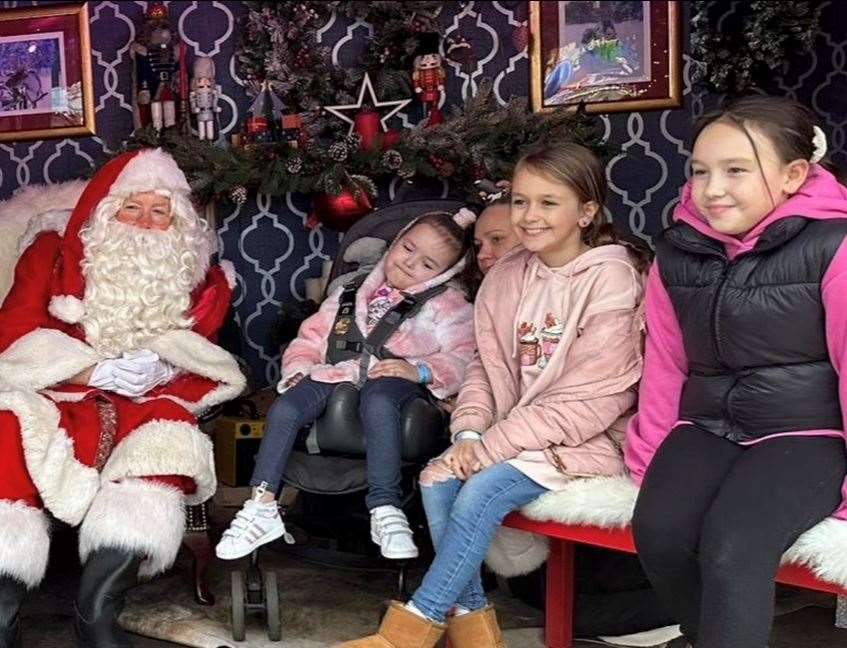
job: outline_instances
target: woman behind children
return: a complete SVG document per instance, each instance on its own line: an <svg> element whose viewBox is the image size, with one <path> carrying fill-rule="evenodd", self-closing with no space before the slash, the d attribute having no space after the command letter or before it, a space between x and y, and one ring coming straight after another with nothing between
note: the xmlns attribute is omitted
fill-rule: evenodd
<svg viewBox="0 0 847 648"><path fill-rule="evenodd" d="M454 285L461 282L460 274L472 261L473 252L470 228L475 216L465 208L454 216L442 212L426 214L412 223L396 239L383 258L355 292L355 312L346 316L338 310L343 287L324 301L318 312L303 322L299 332L283 354L279 395L269 412L252 479L253 494L234 519L215 550L220 559L236 559L247 555L262 545L286 535L276 502L276 493L299 430L318 419L337 383L348 381L360 385L359 413L366 436L368 489L366 504L371 513L371 537L386 558L401 559L417 557L418 551L401 504L401 419L404 406L415 398L427 398L427 390L436 398L446 398L458 392L466 365L474 354L473 311L467 293ZM348 347L347 335L356 328L366 337L388 313L404 301L407 295L417 296L423 305L393 332L384 346L393 359L366 358L367 376L360 375L361 355L334 362L330 360L339 344Z"/></svg>
<svg viewBox="0 0 847 648"><path fill-rule="evenodd" d="M646 308L648 335L638 417L628 431L627 463L635 480L642 483L634 518L635 539L641 560L660 597L681 623L684 634L698 648L765 648L773 619L774 581L782 553L804 532L840 508L846 465L843 418L847 385L842 376L847 358L847 190L817 163L825 152L825 140L810 111L791 100L759 96L742 99L725 109L703 117L695 129L691 177L670 227L656 241L657 260L650 273Z"/></svg>
<svg viewBox="0 0 847 648"><path fill-rule="evenodd" d="M641 276L623 245L594 246L600 229L606 187L604 165L589 149L567 142L522 157L513 177L511 219L524 248L501 259L488 273L475 303L475 323L479 353L468 369L452 419L453 445L423 472L421 489L437 556L408 605L391 605L377 635L343 644L343 648L432 648L446 629L454 648L502 648L503 642L492 608L488 606L479 577L480 565L505 514L580 476L623 473L619 441L605 431L636 402L632 388L640 377L641 362L635 313L642 294Z"/></svg>

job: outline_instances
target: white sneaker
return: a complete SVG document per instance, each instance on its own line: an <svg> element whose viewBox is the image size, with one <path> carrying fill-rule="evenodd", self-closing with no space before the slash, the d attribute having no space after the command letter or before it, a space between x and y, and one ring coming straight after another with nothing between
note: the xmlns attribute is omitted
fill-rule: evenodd
<svg viewBox="0 0 847 648"><path fill-rule="evenodd" d="M262 496L266 491L261 485L252 499L246 501L231 523L229 528L225 531L215 550L218 558L226 560L238 559L248 555L260 547L283 536L288 544L294 544L294 539L286 530L280 515L276 501L265 503L260 501Z"/></svg>
<svg viewBox="0 0 847 648"><path fill-rule="evenodd" d="M380 546L381 553L385 558L397 560L416 558L419 553L413 539L413 533L409 526L407 518L402 510L394 506L384 505L371 510L371 538L373 542Z"/></svg>

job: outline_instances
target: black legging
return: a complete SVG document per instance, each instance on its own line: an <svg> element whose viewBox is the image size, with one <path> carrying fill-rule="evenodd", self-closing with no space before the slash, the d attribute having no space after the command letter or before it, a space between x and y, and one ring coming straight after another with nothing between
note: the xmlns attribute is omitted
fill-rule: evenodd
<svg viewBox="0 0 847 648"><path fill-rule="evenodd" d="M828 516L839 507L847 463L844 439L832 437L776 437L745 448L693 426L675 428L660 447L648 469L636 505L633 522L635 541L643 565L662 602L681 624L683 632L699 648L765 648L773 619L774 580L782 553L804 532Z"/></svg>

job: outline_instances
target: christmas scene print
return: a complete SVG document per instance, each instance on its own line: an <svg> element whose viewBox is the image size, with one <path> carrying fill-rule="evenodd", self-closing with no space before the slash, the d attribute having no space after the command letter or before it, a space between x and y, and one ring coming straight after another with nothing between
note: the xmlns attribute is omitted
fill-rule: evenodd
<svg viewBox="0 0 847 648"><path fill-rule="evenodd" d="M523 322L518 326L520 366L537 366L542 369L547 366L561 339L563 330L562 324L553 314L548 312L545 317L543 326L539 334L535 325L528 322Z"/></svg>

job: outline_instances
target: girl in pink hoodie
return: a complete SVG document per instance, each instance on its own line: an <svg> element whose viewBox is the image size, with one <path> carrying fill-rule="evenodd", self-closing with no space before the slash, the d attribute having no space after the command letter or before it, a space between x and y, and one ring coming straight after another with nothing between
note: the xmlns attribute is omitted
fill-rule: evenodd
<svg viewBox="0 0 847 648"><path fill-rule="evenodd" d="M402 413L406 404L417 398L448 398L457 392L474 351L473 308L460 274L474 261L470 227L476 216L465 208L455 215L439 212L425 214L402 231L378 264L349 299L341 300L348 287L339 288L324 301L318 312L304 321L282 358L282 377L277 388L281 393L269 411L251 482L254 496L245 503L215 549L219 558L237 559L286 534L276 503L276 493L298 432L321 416L338 382L351 382L359 386L359 416L366 435L368 492L365 502L371 513L371 537L387 559L411 559L419 554L401 504ZM396 322L381 349L371 352L363 344L385 322ZM405 308L408 317L398 319Z"/></svg>
<svg viewBox="0 0 847 648"><path fill-rule="evenodd" d="M505 515L547 492L583 476L621 474L624 470L620 437L608 429L635 404L635 386L641 374L641 349L637 310L642 294L642 275L624 245L599 245L606 186L604 164L588 149L568 142L524 156L516 166L511 193L511 223L523 247L504 256L487 273L475 303L474 321L478 354L468 367L451 423L454 444L425 470L421 478L423 500L437 556L408 605L392 604L377 635L344 644L343 648L432 648L446 629L453 648L501 648L505 646L480 581L480 566Z"/></svg>
<svg viewBox="0 0 847 648"><path fill-rule="evenodd" d="M847 410L847 383L842 376L847 360L847 192L820 163L827 144L810 111L790 100L756 96L704 117L695 128L691 179L686 185L672 225L655 240L657 256L649 276L646 303L648 337L638 413L627 433L626 461L634 479L642 485L633 520L636 545L647 573L661 599L680 622L685 636L698 648L765 648L773 619L774 579L783 552L804 532L831 514L847 519L842 490L847 470L844 415Z"/></svg>

